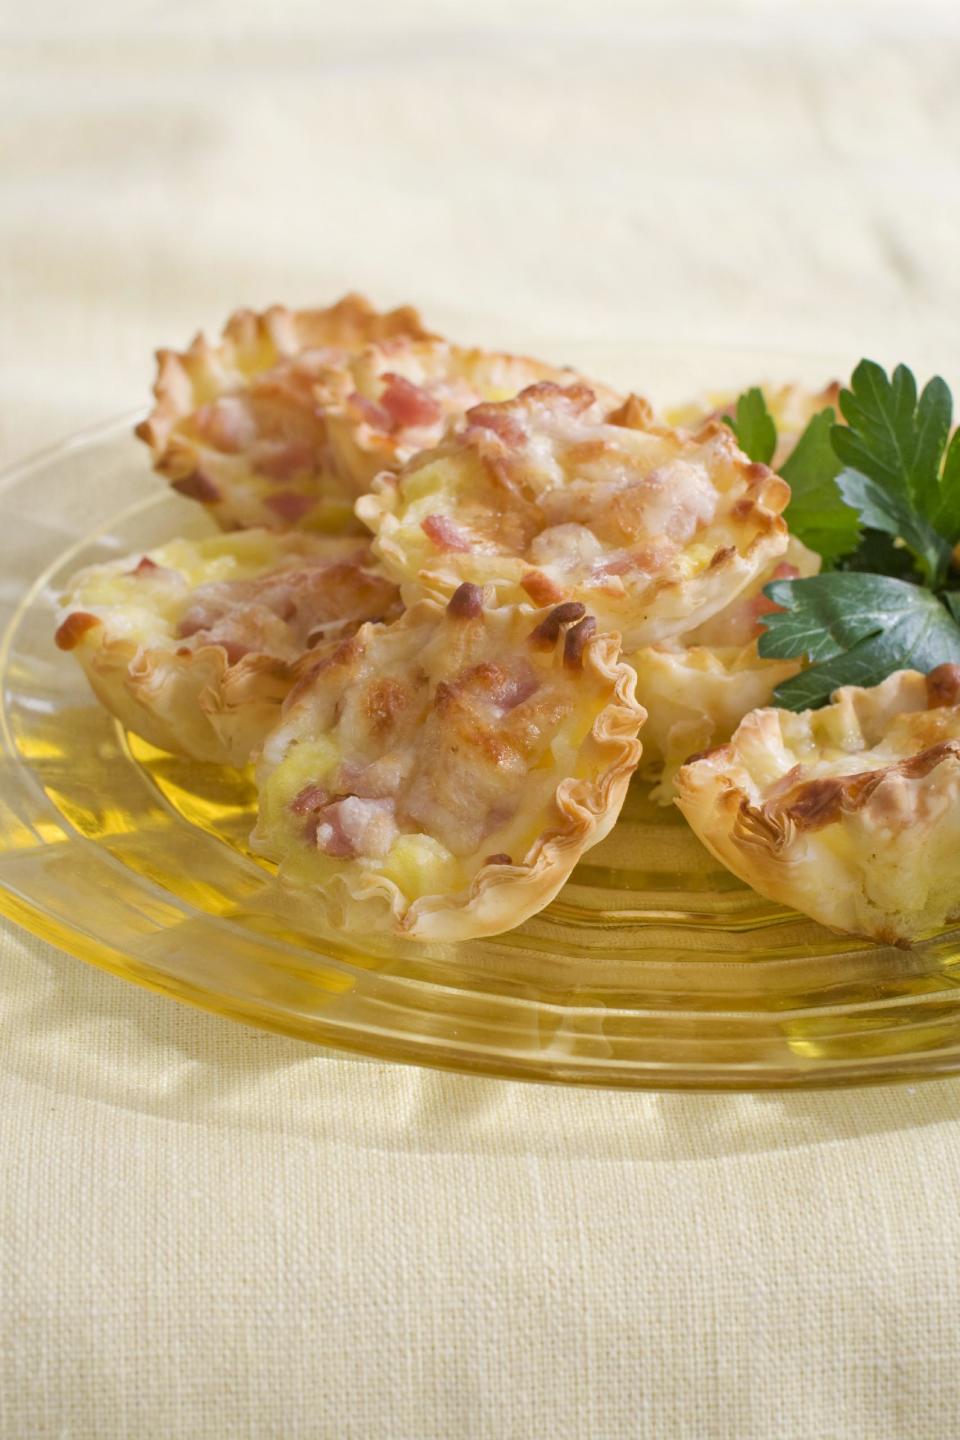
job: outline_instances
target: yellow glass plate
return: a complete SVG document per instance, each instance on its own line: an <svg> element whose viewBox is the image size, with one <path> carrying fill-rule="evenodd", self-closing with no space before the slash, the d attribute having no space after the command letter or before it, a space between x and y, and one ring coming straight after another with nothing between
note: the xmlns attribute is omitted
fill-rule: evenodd
<svg viewBox="0 0 960 1440"><path fill-rule="evenodd" d="M271 868L247 848L256 799L250 775L175 759L126 734L93 702L77 665L52 645L55 593L77 567L159 543L174 533L202 533L208 522L154 477L126 421L79 437L7 473L0 494L5 556L0 613L0 676L3 702L0 771L0 911L67 951L131 980L227 1016L371 1056L517 1078L608 1086L719 1089L828 1086L918 1077L960 1070L960 930L952 929L907 952L842 938L755 895L712 861L675 812L655 810L638 783L612 836L588 854L554 904L518 930L488 940L452 945L353 939L319 929L307 905L277 891ZM565 357L618 383L628 381L661 399L717 383L790 378L811 365L722 350L689 352L592 346Z"/></svg>

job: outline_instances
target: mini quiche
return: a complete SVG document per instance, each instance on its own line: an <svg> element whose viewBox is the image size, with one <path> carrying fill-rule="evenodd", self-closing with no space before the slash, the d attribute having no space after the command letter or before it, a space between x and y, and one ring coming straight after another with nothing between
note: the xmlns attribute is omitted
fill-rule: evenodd
<svg viewBox="0 0 960 1440"><path fill-rule="evenodd" d="M358 537L331 537L252 530L195 541L178 539L142 555L92 566L77 574L62 601L64 616L55 636L59 648L74 652L99 700L129 729L161 748L202 760L241 765L279 716L280 705L296 679L297 663L310 648L351 635L363 621L400 613L396 588L377 570L367 542Z"/></svg>
<svg viewBox="0 0 960 1440"><path fill-rule="evenodd" d="M689 755L728 739L747 713L770 703L775 687L799 671L800 661L763 659L756 649L764 615L777 608L761 591L773 579L806 577L818 573L821 558L792 535L783 559L776 562L737 599L695 631L668 642L642 648L628 657L638 676L638 690L649 713L644 730L643 774L659 779L652 797L662 804L672 803L675 773Z"/></svg>
<svg viewBox="0 0 960 1440"><path fill-rule="evenodd" d="M914 671L899 671L874 688L842 687L827 707L798 714L778 709L761 709L745 717L729 743L690 761L678 774L678 804L697 835L726 866L763 895L804 912L829 927L889 943L909 944L960 914L956 858L960 844L960 667L945 663L925 677Z"/></svg>
<svg viewBox="0 0 960 1440"><path fill-rule="evenodd" d="M388 929L433 940L456 940L506 931L545 906L564 883L581 854L604 837L615 822L642 749L636 736L645 715L634 695L634 672L618 660L619 636L600 633L582 604L568 601L539 616L528 607L488 607L489 594L465 581L446 604L424 598L392 625L365 625L303 676L284 708L282 721L265 740L257 773L261 801L254 847L280 862L281 876L321 905L329 923L348 930Z"/></svg>
<svg viewBox="0 0 960 1440"><path fill-rule="evenodd" d="M182 494L202 503L222 530L257 527L281 530L293 527L331 531L356 529L352 508L359 488L344 481L331 463L324 413L314 394L318 380L370 344L400 336L423 341L430 336L415 309L405 306L381 315L362 296L350 294L328 309L293 311L277 305L261 314L241 309L228 320L218 345L199 334L184 353L159 350L154 410L136 431L152 450L155 468Z"/></svg>
<svg viewBox="0 0 960 1440"><path fill-rule="evenodd" d="M586 604L602 626L620 631L627 651L668 638L702 623L726 605L786 549L787 530L780 516L790 489L765 466L749 462L738 449L730 429L717 421L690 437L656 423L647 404L633 396L611 411L584 382L565 386L543 381L526 389L515 400L471 408L461 427L436 449L416 455L399 473L379 476L370 495L357 502L357 513L376 534L375 548L409 603L424 591L447 597L463 582L492 585L501 604L531 600L540 607L566 600Z"/></svg>
<svg viewBox="0 0 960 1440"><path fill-rule="evenodd" d="M771 463L777 471L789 457L810 420L824 409L832 407L842 424L838 411L840 383L832 380L818 392L795 382L776 385L765 383L759 386L777 429L777 447ZM697 428L710 419L720 419L734 413L738 393L729 392L711 393L705 397L667 410L669 421L677 426Z"/></svg>
<svg viewBox="0 0 960 1440"><path fill-rule="evenodd" d="M461 347L440 339L418 339L400 335L371 345L321 376L315 394L323 412L329 440L330 463L357 496L369 490L378 472L397 470L419 452L439 445L449 424L461 421L466 411L480 403L509 400L527 387L544 379L566 384L579 378L574 372L522 356ZM604 388L603 397L612 409L622 398Z"/></svg>

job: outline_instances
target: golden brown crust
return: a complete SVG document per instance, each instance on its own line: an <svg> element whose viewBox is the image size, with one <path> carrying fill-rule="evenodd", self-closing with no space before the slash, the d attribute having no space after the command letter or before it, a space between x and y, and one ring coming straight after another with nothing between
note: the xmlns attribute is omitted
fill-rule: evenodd
<svg viewBox="0 0 960 1440"><path fill-rule="evenodd" d="M403 336L418 340L433 339L414 308L405 306L380 314L360 295L350 294L329 308L294 311L277 305L260 314L244 308L229 317L218 345L199 334L182 354L168 349L157 351L158 371L154 387L155 407L135 432L152 450L155 467L180 493L205 505L221 529L257 526L280 530L292 526L334 531L354 528L352 510L356 489L330 466L324 414L312 395L319 376L363 346Z"/></svg>
<svg viewBox="0 0 960 1440"><path fill-rule="evenodd" d="M834 928L907 944L960 912L960 882L955 863L960 830L960 714L953 678L940 666L928 677L902 670L871 690L848 687L839 690L827 708L798 715L776 710L757 710L745 718L729 745L687 763L677 776L678 804L701 839L730 868L761 893L802 910Z"/></svg>
<svg viewBox="0 0 960 1440"><path fill-rule="evenodd" d="M101 624L99 617L88 612L77 610L68 614L59 625L55 633L54 640L58 648L64 651L72 651L90 631Z"/></svg>
<svg viewBox="0 0 960 1440"><path fill-rule="evenodd" d="M636 735L645 714L634 696L634 673L618 659L618 636L585 634L575 643L579 664L573 672L563 663L570 629L561 624L549 653L527 640L538 619L528 608L503 607L465 614L462 597L446 608L434 600L421 601L392 626L364 626L346 655L327 657L289 700L281 723L266 742L259 771L261 815L255 845L281 861L281 872L293 886L308 890L331 924L348 929L388 928L431 940L460 939L509 929L550 902L583 851L603 837L614 823L641 750ZM397 880L397 855L409 845L443 857L416 894ZM366 810L375 825L393 825L388 849L380 828L357 854L352 832L340 834L338 814L346 803ZM406 697L401 707L394 695L384 726L380 724L379 693L370 725L370 677L379 685L388 673ZM313 803L318 810L302 837L289 818ZM521 677L520 689L497 710L497 698ZM447 814L444 806L462 804L462 820ZM321 856L314 849L318 833L327 851Z"/></svg>
<svg viewBox="0 0 960 1440"><path fill-rule="evenodd" d="M927 706L931 708L947 705L953 706L960 703L960 665L947 662L930 671L926 678Z"/></svg>
<svg viewBox="0 0 960 1440"><path fill-rule="evenodd" d="M764 807L764 812L777 834L784 835L793 827L792 833L814 832L835 823L845 815L854 815L870 804L878 788L892 777L900 776L910 780L923 778L947 759L960 757L960 741L945 740L878 770L867 770L839 777L826 777L799 781L784 793L779 794Z"/></svg>
<svg viewBox="0 0 960 1440"><path fill-rule="evenodd" d="M457 432L435 450L418 455L397 476L384 475L357 505L357 513L376 534L376 550L410 602L423 593L448 595L464 580L492 585L500 601L572 599L586 603L602 625L619 629L629 649L671 636L702 622L728 603L786 547L787 533L779 514L789 499L789 488L767 467L751 463L738 450L729 427L713 421L689 437L655 423L643 401L609 412L584 382L561 387L547 381L530 387L512 401L475 407Z"/></svg>
<svg viewBox="0 0 960 1440"><path fill-rule="evenodd" d="M406 305L385 313L377 312L365 297L352 291L330 307L295 310L277 304L260 313L245 307L234 312L225 323L219 345L214 345L199 331L184 353L162 348L156 352L158 373L154 388L156 404L150 415L136 426L136 435L149 445L160 463L167 449L172 431L194 408L197 390L209 385L215 388L225 374L247 377L267 372L280 362L313 350L356 350L372 342L403 335L419 339L434 339L414 307Z"/></svg>

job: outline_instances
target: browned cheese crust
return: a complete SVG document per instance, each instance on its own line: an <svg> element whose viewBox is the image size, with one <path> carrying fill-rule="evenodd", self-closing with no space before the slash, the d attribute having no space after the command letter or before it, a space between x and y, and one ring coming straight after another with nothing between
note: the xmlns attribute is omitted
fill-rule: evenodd
<svg viewBox="0 0 960 1440"><path fill-rule="evenodd" d="M690 760L677 776L678 804L697 834L727 866L762 894L798 909L834 928L894 943L910 943L960 914L960 880L955 866L960 827L960 666L942 665L925 677L913 671L899 671L871 690L849 686L837 691L830 706L798 715L770 708L747 715L729 743Z"/></svg>
<svg viewBox="0 0 960 1440"><path fill-rule="evenodd" d="M255 844L281 863L281 875L344 930L384 928L432 939L459 939L509 929L548 903L584 851L606 834L616 819L641 750L636 735L645 714L633 694L634 674L618 660L619 637L600 633L581 604L562 604L544 617L525 607L489 607L489 594L464 582L446 604L422 600L391 626L367 625L304 676L285 707L282 721L266 741L258 770L261 804Z"/></svg>
<svg viewBox="0 0 960 1440"><path fill-rule="evenodd" d="M619 629L628 651L691 630L728 604L787 547L787 531L780 516L789 496L788 487L765 466L751 463L737 448L729 427L713 422L691 437L657 423L646 403L633 396L612 410L584 383L562 386L545 381L528 388L510 402L477 406L444 444L411 460L399 473L380 476L371 495L358 501L357 512L376 534L376 549L409 603L422 593L449 596L462 581L492 585L500 602L550 605L567 598L586 604L602 626Z"/></svg>
<svg viewBox="0 0 960 1440"><path fill-rule="evenodd" d="M261 314L245 308L230 316L216 345L200 333L184 352L159 350L154 409L136 432L151 448L155 467L179 493L202 503L221 528L301 528L334 531L355 528L352 507L358 489L332 464L323 407L315 393L318 382L367 346L401 337L419 340L431 338L417 311L408 305L380 314L361 295L351 294L329 308L296 311L275 305Z"/></svg>

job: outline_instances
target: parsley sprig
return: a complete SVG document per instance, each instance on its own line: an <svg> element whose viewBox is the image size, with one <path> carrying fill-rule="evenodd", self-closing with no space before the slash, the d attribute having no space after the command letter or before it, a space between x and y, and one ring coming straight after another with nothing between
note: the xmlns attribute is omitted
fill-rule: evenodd
<svg viewBox="0 0 960 1440"><path fill-rule="evenodd" d="M950 390L940 376L930 380L919 394L913 372L901 364L889 375L874 361L862 360L839 399L844 425L829 407L812 418L780 472L793 489L785 517L793 533L823 556L824 573L813 578L771 582L763 592L781 608L766 616L758 651L769 658L805 658L808 668L775 689L774 698L779 705L796 710L825 704L833 690L843 684L874 685L901 667L928 670L945 661L960 663L960 578L954 568L954 551L960 536L960 430L951 437L953 407ZM730 423L749 458L769 463L777 448L776 426L759 389L741 395Z"/></svg>
<svg viewBox="0 0 960 1440"><path fill-rule="evenodd" d="M811 419L780 471L791 487L791 498L784 517L791 532L820 554L827 566L840 557L855 551L860 538L861 528L856 509L844 504L836 479L844 466L831 445L836 416L832 407L827 407ZM769 465L774 455L778 439L775 421L769 411L762 391L755 387L738 397L734 415L725 418L737 437L740 448L752 459Z"/></svg>

